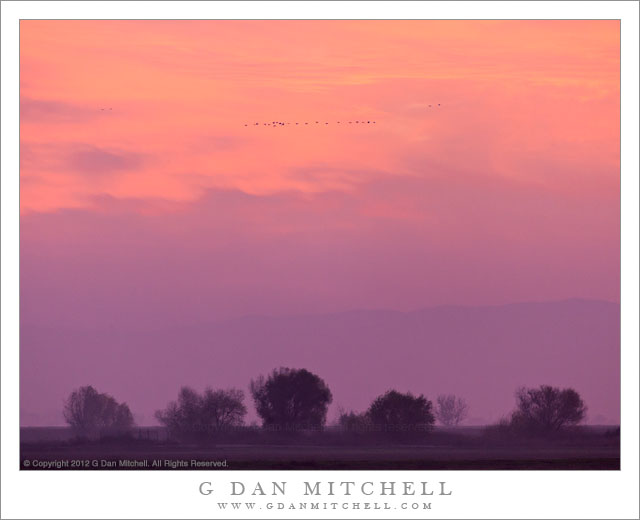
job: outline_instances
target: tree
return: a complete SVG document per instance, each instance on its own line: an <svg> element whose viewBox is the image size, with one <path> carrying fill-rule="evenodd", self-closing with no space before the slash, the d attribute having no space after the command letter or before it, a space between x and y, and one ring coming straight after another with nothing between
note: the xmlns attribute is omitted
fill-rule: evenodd
<svg viewBox="0 0 640 520"><path fill-rule="evenodd" d="M247 411L244 401L244 394L241 390L235 389L213 391L211 388L207 388L204 393L202 403L202 409L203 415L209 422L213 428L233 427L242 425Z"/></svg>
<svg viewBox="0 0 640 520"><path fill-rule="evenodd" d="M436 417L440 423L446 426L456 426L466 418L468 411L468 406L465 400L452 394L440 395L437 398L437 406L435 412Z"/></svg>
<svg viewBox="0 0 640 520"><path fill-rule="evenodd" d="M322 429L325 423L328 405L332 402L332 395L326 383L318 376L304 369L279 368L274 370L266 379L262 376L255 380L251 381L250 388L255 404L258 415L262 418L263 427L273 427L299 429Z"/></svg>
<svg viewBox="0 0 640 520"><path fill-rule="evenodd" d="M126 403L122 403L117 405L115 412L114 418L113 425L117 430L129 430L134 424L134 419L132 414L127 404Z"/></svg>
<svg viewBox="0 0 640 520"><path fill-rule="evenodd" d="M347 412L342 411L339 416L338 421L338 425L342 431L347 432L363 433L370 432L372 428L372 424L369 416L365 413L357 413L353 411Z"/></svg>
<svg viewBox="0 0 640 520"><path fill-rule="evenodd" d="M232 428L242 425L247 410L243 402L244 398L243 392L237 389L223 390L213 390L208 386L202 395L188 387L182 387L179 393L177 402L170 402L164 410L157 411L155 415L158 420L167 427L172 436L187 439L206 439L217 431Z"/></svg>
<svg viewBox="0 0 640 520"><path fill-rule="evenodd" d="M367 414L372 423L385 431L390 432L428 431L435 421L432 411L432 403L422 395L416 397L409 393L403 394L394 390L390 390L376 398L368 409Z"/></svg>
<svg viewBox="0 0 640 520"><path fill-rule="evenodd" d="M570 388L564 389L543 385L538 388L521 388L516 392L517 408L511 417L511 426L515 428L525 430L532 433L537 432L552 432L557 431L567 425L575 425L582 421L586 414L586 406L577 392Z"/></svg>
<svg viewBox="0 0 640 520"><path fill-rule="evenodd" d="M63 413L65 419L77 435L86 436L105 432L122 433L131 429L134 424L133 417L127 403L118 403L114 398L107 394L97 392L92 386L84 386L72 392L65 402Z"/></svg>

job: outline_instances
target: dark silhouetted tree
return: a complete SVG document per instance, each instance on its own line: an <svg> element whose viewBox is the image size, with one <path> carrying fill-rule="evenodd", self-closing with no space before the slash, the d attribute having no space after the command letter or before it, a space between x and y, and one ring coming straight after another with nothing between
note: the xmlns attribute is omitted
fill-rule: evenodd
<svg viewBox="0 0 640 520"><path fill-rule="evenodd" d="M368 417L375 426L385 431L394 432L428 431L436 421L432 412L432 403L422 395L417 397L409 393L403 394L391 389L374 400L367 412Z"/></svg>
<svg viewBox="0 0 640 520"><path fill-rule="evenodd" d="M587 408L578 393L571 388L563 389L544 385L537 388L521 388L516 392L517 408L511 417L511 426L516 429L531 432L555 432L568 425L575 425L582 421L586 414Z"/></svg>
<svg viewBox="0 0 640 520"><path fill-rule="evenodd" d="M132 414L127 404L125 403L119 403L115 411L114 421L113 424L116 430L129 430L134 424L134 419Z"/></svg>
<svg viewBox="0 0 640 520"><path fill-rule="evenodd" d="M158 420L168 428L170 434L176 438L203 440L211 437L215 432L242 425L247 410L243 402L244 398L243 392L237 389L223 390L213 390L207 387L202 396L189 387L184 387L180 390L177 402L170 402L164 410L157 411L155 415Z"/></svg>
<svg viewBox="0 0 640 520"><path fill-rule="evenodd" d="M63 413L65 419L77 435L84 436L89 436L101 433L125 433L131 429L134 424L133 417L129 408L126 403L118 403L114 398L107 394L97 392L92 386L84 386L72 392L65 402Z"/></svg>
<svg viewBox="0 0 640 520"><path fill-rule="evenodd" d="M440 395L437 398L437 403L435 411L435 415L440 423L446 426L457 426L466 418L468 411L468 406L465 400L452 394Z"/></svg>
<svg viewBox="0 0 640 520"><path fill-rule="evenodd" d="M346 432L364 433L372 431L372 421L366 413L358 413L351 411L347 413L343 411L340 414L338 420L338 425L340 429Z"/></svg>
<svg viewBox="0 0 640 520"><path fill-rule="evenodd" d="M258 415L262 418L263 427L285 427L295 429L322 429L325 423L328 405L332 402L332 395L328 387L320 377L304 369L279 368L274 370L266 379L262 375L256 380L251 381L250 387Z"/></svg>
<svg viewBox="0 0 640 520"><path fill-rule="evenodd" d="M242 425L247 411L244 401L244 393L239 389L219 390L214 391L210 388L207 388L204 393L202 403L202 410L204 417L208 419L213 428L217 428Z"/></svg>

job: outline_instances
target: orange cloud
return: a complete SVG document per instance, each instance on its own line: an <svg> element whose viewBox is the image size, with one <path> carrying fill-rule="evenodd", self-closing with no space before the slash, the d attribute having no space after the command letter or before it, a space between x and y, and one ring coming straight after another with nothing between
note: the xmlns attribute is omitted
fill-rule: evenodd
<svg viewBox="0 0 640 520"><path fill-rule="evenodd" d="M311 193L329 190L354 190L363 180L337 170L384 172L389 175L429 175L405 165L406 151L418 149L440 167L482 168L477 175L526 176L533 184L568 187L576 181L573 173L554 172L554 179L540 180L540 173L521 167L537 160L581 164L586 155L610 171L607 176L590 182L594 187L615 186L619 135L619 23L614 21L21 21L21 143L38 153L22 166L22 211L44 211L72 206L91 206L92 196L151 197L173 200L194 200L208 188L234 188L258 195L293 190ZM152 158L113 178L96 180L88 171L84 177L48 168L57 149L76 145ZM302 178L291 173L322 164L326 174ZM301 124L275 128L243 124L276 120ZM376 126L337 125L349 119L376 120ZM320 120L330 125L302 125Z"/></svg>

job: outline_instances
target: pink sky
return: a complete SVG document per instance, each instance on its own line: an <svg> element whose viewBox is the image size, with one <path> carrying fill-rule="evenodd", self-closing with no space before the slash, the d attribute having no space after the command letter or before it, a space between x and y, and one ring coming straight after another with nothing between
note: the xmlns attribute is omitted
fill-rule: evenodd
<svg viewBox="0 0 640 520"><path fill-rule="evenodd" d="M21 21L21 319L23 328L154 330L159 326L217 321L250 314L294 314L380 308L404 311L442 304L485 305L581 297L619 302L620 269L619 135L619 22L609 21ZM272 120L334 123L280 128L243 126ZM377 120L375 125L336 125L336 120ZM43 338L28 348L46 349Z"/></svg>

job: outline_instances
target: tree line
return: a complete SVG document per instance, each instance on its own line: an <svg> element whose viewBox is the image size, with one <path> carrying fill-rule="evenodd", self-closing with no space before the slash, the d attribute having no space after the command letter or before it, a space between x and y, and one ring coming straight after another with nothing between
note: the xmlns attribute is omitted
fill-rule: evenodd
<svg viewBox="0 0 640 520"><path fill-rule="evenodd" d="M250 382L249 389L263 429L277 431L319 431L325 427L328 408L334 398L324 379L305 369L277 368L267 376L260 376ZM445 426L458 426L467 416L469 408L464 398L453 395L439 395L434 403L421 394L402 393L392 389L374 399L364 412L340 411L337 423L340 430L362 434L379 431L389 435L400 435L410 432L420 434L431 431L436 421ZM217 432L242 427L247 413L243 391L236 389L214 389L207 387L202 394L186 386L180 389L177 399L156 412L155 416L173 438L180 440L194 440L212 438ZM570 388L564 389L543 385L537 388L521 388L516 393L516 409L499 423L500 428L513 432L540 433L556 432L568 426L580 424L586 414L586 406L577 392ZM63 416L78 436L90 436L99 433L127 433L134 425L133 416L126 403L117 403L113 397L99 393L91 385L74 390L65 403Z"/></svg>

